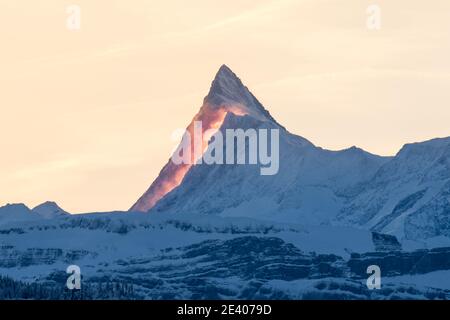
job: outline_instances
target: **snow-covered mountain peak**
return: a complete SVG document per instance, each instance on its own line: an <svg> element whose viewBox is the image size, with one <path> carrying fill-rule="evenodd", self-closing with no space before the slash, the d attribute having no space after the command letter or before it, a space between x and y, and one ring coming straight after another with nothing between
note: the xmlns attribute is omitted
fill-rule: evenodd
<svg viewBox="0 0 450 320"><path fill-rule="evenodd" d="M263 121L271 121L277 123L263 106L242 82L239 78L230 68L223 64L215 76L209 92L204 101L204 107L208 107L213 110L215 109L219 109L239 115L248 115Z"/></svg>
<svg viewBox="0 0 450 320"><path fill-rule="evenodd" d="M258 100L253 95L237 76L226 65L222 65L215 77L212 83L209 93L205 98L202 106L189 125L187 126L186 130L193 138L194 132L195 122L201 122L203 133L210 130L220 130L224 124L227 115L239 117L243 118L245 123L239 122L240 126L234 129L252 126L255 122L260 123L265 123L267 127L271 127L284 128L276 122ZM167 194L180 185L185 176L190 170L192 166L198 159L193 159L190 164L185 164L177 165L170 161L165 166L158 177L147 190L130 209L132 211L138 211L145 212L152 208L155 204ZM201 148L205 151L208 145L209 139L204 135ZM191 154L194 154L194 147Z"/></svg>
<svg viewBox="0 0 450 320"><path fill-rule="evenodd" d="M60 216L65 215L69 214L68 213L59 207L56 203L51 201L47 201L39 205L32 209L32 211L40 216L45 219L51 219Z"/></svg>
<svg viewBox="0 0 450 320"><path fill-rule="evenodd" d="M0 225L9 223L14 222L28 221L33 220L38 218L38 216L33 214L33 212L25 205L21 203L16 204L8 204L4 206L0 207Z"/></svg>
<svg viewBox="0 0 450 320"><path fill-rule="evenodd" d="M215 99L220 102L216 104L220 105L222 101L219 100L220 98L231 102L242 102L243 98L243 93L245 93L245 87L242 82L232 70L225 65L222 65L216 75L212 83L208 98L212 100Z"/></svg>

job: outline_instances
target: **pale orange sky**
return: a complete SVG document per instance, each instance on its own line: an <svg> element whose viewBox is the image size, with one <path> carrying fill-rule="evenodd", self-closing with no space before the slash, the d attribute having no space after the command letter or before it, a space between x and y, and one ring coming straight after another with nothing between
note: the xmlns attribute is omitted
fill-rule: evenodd
<svg viewBox="0 0 450 320"><path fill-rule="evenodd" d="M278 121L290 130L325 148L340 149L356 145L374 153L393 156L404 143L450 135L450 0L397 0L393 1L337 0L243 0L236 1L202 0L153 1L149 0L38 0L0 0L0 178L0 204L20 202L33 206L47 200L55 201L72 213L128 209L147 188L166 162L174 145L170 135L174 130L185 127L199 108L217 69L224 63L231 67ZM382 11L381 31L369 31L366 27L366 8L373 3L379 4ZM66 6L77 3L81 9L81 30L74 32L66 28Z"/></svg>

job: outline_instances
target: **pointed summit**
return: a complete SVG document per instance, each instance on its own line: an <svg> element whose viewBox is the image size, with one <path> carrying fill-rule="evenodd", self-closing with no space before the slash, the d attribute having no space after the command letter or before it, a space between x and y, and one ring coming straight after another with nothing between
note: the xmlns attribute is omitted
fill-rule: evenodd
<svg viewBox="0 0 450 320"><path fill-rule="evenodd" d="M239 91L245 88L242 82L238 77L229 67L224 64L220 68L217 73L214 79L212 84L211 91L214 92L214 89L219 89L217 90L224 89L230 91Z"/></svg>
<svg viewBox="0 0 450 320"><path fill-rule="evenodd" d="M240 81L239 79L233 71L225 64L223 64L219 69L216 75L216 78L221 77L226 77L230 78L234 77L235 78L239 81Z"/></svg>
<svg viewBox="0 0 450 320"><path fill-rule="evenodd" d="M244 86L242 82L232 70L226 65L222 65L216 75L212 83L211 88L207 97L206 98L207 102L213 105L218 106L225 104L234 103L244 103L248 94L248 89Z"/></svg>
<svg viewBox="0 0 450 320"><path fill-rule="evenodd" d="M213 81L213 83L212 87L217 86L222 87L220 86L226 87L238 89L244 86L242 82L239 78L227 65L223 64L219 69Z"/></svg>
<svg viewBox="0 0 450 320"><path fill-rule="evenodd" d="M264 121L268 120L278 124L269 113L243 83L241 80L227 65L223 64L218 71L213 81L209 92L205 99L204 103L213 108L223 108L234 113L249 115Z"/></svg>
<svg viewBox="0 0 450 320"><path fill-rule="evenodd" d="M225 64L222 64L218 71L218 74L223 73L230 73L234 75L235 75L231 69Z"/></svg>

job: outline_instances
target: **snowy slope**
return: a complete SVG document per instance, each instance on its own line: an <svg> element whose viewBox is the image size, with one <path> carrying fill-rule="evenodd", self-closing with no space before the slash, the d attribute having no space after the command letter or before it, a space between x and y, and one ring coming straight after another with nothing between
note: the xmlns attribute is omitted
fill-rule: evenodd
<svg viewBox="0 0 450 320"><path fill-rule="evenodd" d="M393 159L382 166L370 181L362 187L359 193L341 212L338 217L339 220L351 225L360 225L366 228L371 228L377 231L394 234L401 238L412 239L424 239L441 236L450 237L450 138L442 138L419 143L405 145Z"/></svg>

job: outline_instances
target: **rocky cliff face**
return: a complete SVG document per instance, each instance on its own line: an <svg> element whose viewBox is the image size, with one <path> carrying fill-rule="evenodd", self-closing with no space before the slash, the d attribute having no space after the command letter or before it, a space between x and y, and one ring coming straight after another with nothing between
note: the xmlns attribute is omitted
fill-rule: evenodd
<svg viewBox="0 0 450 320"><path fill-rule="evenodd" d="M377 251L385 251L389 252L392 251L399 251L403 248L395 236L383 234L376 232L372 232L372 240L374 244L376 252Z"/></svg>
<svg viewBox="0 0 450 320"><path fill-rule="evenodd" d="M360 254L353 254L349 260L333 254L319 254L303 252L295 246L275 237L240 236L229 240L209 240L182 247L164 249L158 254L145 257L122 259L109 263L100 263L101 268L84 279L93 297L92 288L101 288L104 283L115 283L126 284L131 298L172 299L219 299L223 298L238 299L394 299L398 298L427 299L443 299L450 298L450 291L428 287L412 283L398 283L392 280L394 276L427 274L439 270L450 270L450 248L446 248L408 252L379 252ZM29 250L21 253L11 247L1 247L0 268L14 268L27 266L53 264L59 261L79 261L89 256L88 252L64 252L60 250ZM383 290L368 290L365 284L367 267L374 264L379 265L382 271L383 281ZM38 283L51 291L64 286L67 275L61 270L42 277ZM127 298L126 292L121 292L122 298Z"/></svg>
<svg viewBox="0 0 450 320"><path fill-rule="evenodd" d="M0 268L17 268L40 265L51 265L59 262L70 263L81 259L88 256L94 257L97 255L86 250L65 250L58 248L49 248L45 249L39 248L29 248L25 250L19 250L10 245L0 246Z"/></svg>
<svg viewBox="0 0 450 320"><path fill-rule="evenodd" d="M409 274L423 274L439 270L450 270L450 248L435 248L437 249L421 250L410 252L403 252L395 251L383 253L379 252L375 253L357 254L352 254L351 259L347 262L351 272L358 276L365 277L367 274L367 266L372 265L378 265L381 269L384 275L391 276L395 276Z"/></svg>

